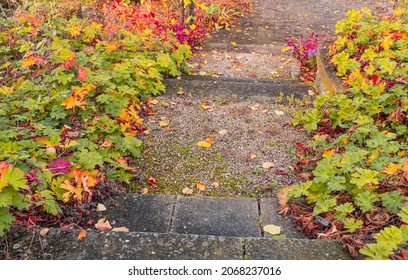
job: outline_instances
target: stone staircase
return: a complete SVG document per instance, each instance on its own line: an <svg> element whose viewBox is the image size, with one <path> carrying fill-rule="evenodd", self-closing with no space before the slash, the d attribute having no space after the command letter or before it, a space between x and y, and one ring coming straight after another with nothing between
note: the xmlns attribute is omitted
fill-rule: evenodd
<svg viewBox="0 0 408 280"><path fill-rule="evenodd" d="M107 210L102 212L93 211L88 219L106 218L113 227L127 227L130 232L109 232L97 231L91 227L87 231L87 236L81 240L77 240L79 230L51 229L45 236L24 231L13 239L10 245L12 255L19 255L28 249L31 253L30 258L41 259L108 259L112 260L181 259L220 259L284 260L349 259L350 257L338 241L307 239L293 226L289 217L282 217L277 214L277 200L272 198L264 199L238 198L193 197L166 195L150 195L124 194L112 199L117 206L112 206L107 200L106 204ZM273 224L282 227L281 235L275 237L263 232L262 227L268 224Z"/></svg>

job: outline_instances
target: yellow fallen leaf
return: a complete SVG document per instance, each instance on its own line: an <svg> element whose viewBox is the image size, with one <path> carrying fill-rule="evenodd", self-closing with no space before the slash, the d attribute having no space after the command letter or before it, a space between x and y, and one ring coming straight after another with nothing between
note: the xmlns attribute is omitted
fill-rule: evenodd
<svg viewBox="0 0 408 280"><path fill-rule="evenodd" d="M284 53L288 51L290 49L287 47L285 47L281 49L281 52Z"/></svg>
<svg viewBox="0 0 408 280"><path fill-rule="evenodd" d="M241 33L243 31L241 29L237 29L236 32L237 33Z"/></svg>
<svg viewBox="0 0 408 280"><path fill-rule="evenodd" d="M217 132L219 133L217 134L222 135L226 135L228 132L229 131L224 129Z"/></svg>
<svg viewBox="0 0 408 280"><path fill-rule="evenodd" d="M162 127L166 127L170 125L166 122L162 121L160 121L159 126Z"/></svg>
<svg viewBox="0 0 408 280"><path fill-rule="evenodd" d="M268 25L264 26L265 29L270 29L270 26L266 26Z"/></svg>
<svg viewBox="0 0 408 280"><path fill-rule="evenodd" d="M197 184L196 185L199 190L204 191L206 188L205 184L204 184L201 182L197 182Z"/></svg>
<svg viewBox="0 0 408 280"><path fill-rule="evenodd" d="M211 143L210 143L206 141L200 141L196 144L200 147L208 148L211 147Z"/></svg>
<svg viewBox="0 0 408 280"><path fill-rule="evenodd" d="M167 102L163 101L162 100L161 105L164 107L168 107L169 105Z"/></svg>
<svg viewBox="0 0 408 280"><path fill-rule="evenodd" d="M250 159L256 159L258 157L254 154L252 154L251 156L250 154Z"/></svg>
<svg viewBox="0 0 408 280"><path fill-rule="evenodd" d="M81 230L78 235L77 237L77 241L81 240L87 236L87 234L86 230Z"/></svg>
<svg viewBox="0 0 408 280"><path fill-rule="evenodd" d="M112 229L112 231L117 232L129 232L129 229L125 227L116 227Z"/></svg>
<svg viewBox="0 0 408 280"><path fill-rule="evenodd" d="M182 193L186 195L190 195L193 194L193 190L187 187L183 189L182 192Z"/></svg>
<svg viewBox="0 0 408 280"><path fill-rule="evenodd" d="M147 194L148 193L148 189L147 188L143 188L140 193L143 194Z"/></svg>
<svg viewBox="0 0 408 280"><path fill-rule="evenodd" d="M384 169L384 173L388 174L389 175L397 175L400 169L404 168L403 167L401 164L391 163Z"/></svg>
<svg viewBox="0 0 408 280"><path fill-rule="evenodd" d="M284 112L279 110L275 110L274 113L279 116L282 115L284 115Z"/></svg>
<svg viewBox="0 0 408 280"><path fill-rule="evenodd" d="M154 99L150 101L150 104L156 105L160 102L158 100Z"/></svg>
<svg viewBox="0 0 408 280"><path fill-rule="evenodd" d="M272 235L276 235L280 234L281 230L281 228L282 227L271 224L268 224L270 225L265 225L263 228L264 232L266 232Z"/></svg>
<svg viewBox="0 0 408 280"><path fill-rule="evenodd" d="M233 41L232 40L231 45L235 47L237 44L237 43Z"/></svg>
<svg viewBox="0 0 408 280"><path fill-rule="evenodd" d="M99 203L98 204L96 208L96 211L99 212L106 211L107 209L103 204Z"/></svg>
<svg viewBox="0 0 408 280"><path fill-rule="evenodd" d="M265 162L262 164L263 168L268 169L275 167L273 166L275 165L271 162Z"/></svg>
<svg viewBox="0 0 408 280"><path fill-rule="evenodd" d="M249 106L250 109L254 111L257 111L259 108L259 104L256 104L252 106Z"/></svg>
<svg viewBox="0 0 408 280"><path fill-rule="evenodd" d="M39 232L40 236L44 236L48 233L50 229L49 228L45 228L43 229Z"/></svg>

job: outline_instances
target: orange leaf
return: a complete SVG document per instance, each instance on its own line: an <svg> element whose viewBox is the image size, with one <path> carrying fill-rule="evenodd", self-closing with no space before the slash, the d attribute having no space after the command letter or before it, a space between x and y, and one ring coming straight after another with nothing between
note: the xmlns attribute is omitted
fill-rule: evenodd
<svg viewBox="0 0 408 280"><path fill-rule="evenodd" d="M82 194L83 192L83 188L79 187L75 187L69 180L65 180L61 185L60 188L67 190L62 196L64 202L68 202L69 200L72 196L76 199L78 200L82 200L83 196Z"/></svg>
<svg viewBox="0 0 408 280"><path fill-rule="evenodd" d="M112 231L117 232L129 232L129 229L125 227L116 227L112 229Z"/></svg>
<svg viewBox="0 0 408 280"><path fill-rule="evenodd" d="M332 157L332 156L335 152L335 150L333 149L329 149L331 150L324 150L323 154L322 155L323 158L328 158Z"/></svg>
<svg viewBox="0 0 408 280"><path fill-rule="evenodd" d="M85 110L85 105L88 103L82 99L77 99L78 97L71 95L66 99L66 100L61 103L62 106L65 106L66 109L74 109L77 107L79 107Z"/></svg>
<svg viewBox="0 0 408 280"><path fill-rule="evenodd" d="M205 184L204 184L201 182L197 182L197 188L202 191L204 191L206 188Z"/></svg>
<svg viewBox="0 0 408 280"><path fill-rule="evenodd" d="M206 142L209 142L210 144L214 144L215 142L214 138L212 137L208 137L206 140Z"/></svg>
<svg viewBox="0 0 408 280"><path fill-rule="evenodd" d="M87 236L87 231L85 230L81 230L78 235L77 240L77 241L81 240Z"/></svg>
<svg viewBox="0 0 408 280"><path fill-rule="evenodd" d="M385 166L384 173L385 173L389 175L397 175L400 168L401 169L403 166L400 164L390 163L386 168Z"/></svg>
<svg viewBox="0 0 408 280"><path fill-rule="evenodd" d="M39 232L40 236L44 236L48 233L50 229L49 228L45 228L43 229Z"/></svg>

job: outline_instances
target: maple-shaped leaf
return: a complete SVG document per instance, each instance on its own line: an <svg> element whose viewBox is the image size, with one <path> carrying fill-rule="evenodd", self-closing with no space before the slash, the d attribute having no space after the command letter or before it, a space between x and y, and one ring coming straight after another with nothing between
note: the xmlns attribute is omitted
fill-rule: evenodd
<svg viewBox="0 0 408 280"><path fill-rule="evenodd" d="M21 59L21 68L27 68L35 64L36 62L36 60L34 56L30 56L26 58L25 57L22 61Z"/></svg>
<svg viewBox="0 0 408 280"><path fill-rule="evenodd" d="M75 187L69 180L65 180L60 186L60 188L67 190L62 196L64 202L68 202L71 197L73 197L78 200L82 200L83 196L83 188L79 187Z"/></svg>
<svg viewBox="0 0 408 280"><path fill-rule="evenodd" d="M381 46L384 50L389 50L392 45L394 44L394 39L393 41L392 35L389 35L383 38L379 41Z"/></svg>
<svg viewBox="0 0 408 280"><path fill-rule="evenodd" d="M355 173L352 174L352 179L349 181L359 187L363 187L370 184L376 185L378 184L378 180L377 176L379 172L372 170L360 168L357 168Z"/></svg>
<svg viewBox="0 0 408 280"><path fill-rule="evenodd" d="M69 169L72 165L70 162L62 158L57 158L53 160L47 167L52 173L57 174L57 173L68 174L70 173L70 169Z"/></svg>
<svg viewBox="0 0 408 280"><path fill-rule="evenodd" d="M84 68L78 65L77 64L77 69L79 73L78 74L78 80L81 81L85 81L88 75L89 75L88 71Z"/></svg>
<svg viewBox="0 0 408 280"><path fill-rule="evenodd" d="M76 96L70 95L70 96L66 98L67 99L60 104L63 106L65 106L66 109L76 109L76 107L80 107L81 109L85 110L86 101L84 101L82 97L80 100L80 98Z"/></svg>
<svg viewBox="0 0 408 280"><path fill-rule="evenodd" d="M71 57L69 58L62 64L65 69L67 70L71 68L76 60L76 58L75 57Z"/></svg>
<svg viewBox="0 0 408 280"><path fill-rule="evenodd" d="M389 175L397 175L399 171L403 166L401 164L391 163L389 165L384 168L384 173L388 174Z"/></svg>

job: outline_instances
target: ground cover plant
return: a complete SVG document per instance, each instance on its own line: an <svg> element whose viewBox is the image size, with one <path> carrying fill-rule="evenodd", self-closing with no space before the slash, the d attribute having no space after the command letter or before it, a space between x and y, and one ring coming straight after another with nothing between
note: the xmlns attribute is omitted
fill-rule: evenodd
<svg viewBox="0 0 408 280"><path fill-rule="evenodd" d="M132 161L140 155L141 142L137 135L144 132L143 118L151 114L154 106L150 101L150 96L162 93L165 89L162 81L165 76L177 76L188 70L186 60L203 37L210 29L225 27L245 11L247 2L241 1L227 9L232 2L223 0L207 2L194 1L194 13L180 22L180 15L192 1L125 1L26 1L9 17L0 19L0 237L14 223L32 226L40 222L54 223L60 226L74 226L88 210L94 199L115 191L123 184L131 182L135 168Z"/></svg>
<svg viewBox="0 0 408 280"><path fill-rule="evenodd" d="M395 9L392 14L374 14L367 8L360 11L352 10L347 13L347 17L336 24L336 37L330 48L330 61L348 88L347 93L318 95L312 103L294 114L293 124L301 126L313 136L307 143L297 143L299 161L297 167L304 182L282 189L279 197L282 214L291 210L296 223L302 226L310 236L317 238L342 240L355 258L359 257L359 253L370 259L408 259L408 160L407 156L408 140L408 97L407 93L408 57L408 9Z"/></svg>

